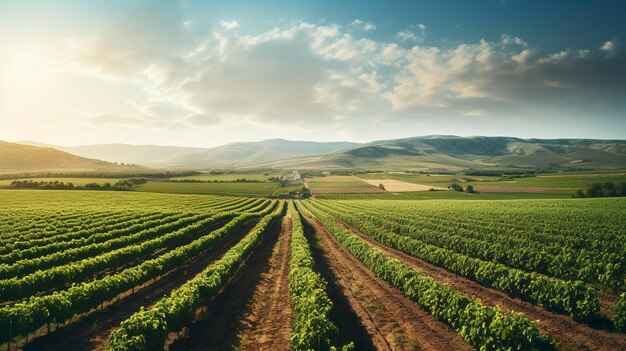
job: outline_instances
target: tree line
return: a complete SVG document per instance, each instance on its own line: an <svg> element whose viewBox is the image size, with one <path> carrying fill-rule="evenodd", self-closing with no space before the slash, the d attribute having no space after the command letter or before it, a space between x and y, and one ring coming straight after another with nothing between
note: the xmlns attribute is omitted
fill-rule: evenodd
<svg viewBox="0 0 626 351"><path fill-rule="evenodd" d="M580 189L575 192L574 197L581 198L611 197L626 196L626 182L621 182L620 184L616 184L612 182L607 182L605 183L595 183L591 185L585 189Z"/></svg>

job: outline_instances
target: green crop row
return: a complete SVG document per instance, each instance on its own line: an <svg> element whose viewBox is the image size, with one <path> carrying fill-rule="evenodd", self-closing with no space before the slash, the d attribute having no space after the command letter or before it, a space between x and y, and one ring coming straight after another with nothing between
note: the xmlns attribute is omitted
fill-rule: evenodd
<svg viewBox="0 0 626 351"><path fill-rule="evenodd" d="M127 291L158 277L179 266L186 261L204 251L212 248L220 240L224 238L241 225L255 216L248 214L243 214L238 216L219 229L200 237L187 245L181 246L164 254L117 273L85 283L74 285L66 290L58 291L49 295L37 296L32 297L28 300L0 308L0 343L8 340L10 325L13 336L25 335L36 330L43 325L53 323L60 323L75 315L86 313L93 309ZM206 227L208 221L201 221L180 230L182 234L190 234Z"/></svg>
<svg viewBox="0 0 626 351"><path fill-rule="evenodd" d="M289 287L292 309L297 314L292 327L291 342L291 349L297 351L311 350L320 347L324 349L332 347L334 338L338 332L337 328L329 318L329 314L333 303L326 293L327 282L320 275L314 271L314 261L309 244L304 234L302 223L293 202L289 202L289 212L291 216L292 228L291 255L289 279ZM343 349L348 350L351 344L347 344Z"/></svg>
<svg viewBox="0 0 626 351"><path fill-rule="evenodd" d="M32 248L28 250L19 251L15 254L26 253L25 256L31 256L37 253L34 257L21 259L13 264L0 263L0 279L8 279L14 277L23 277L36 271L75 262L89 257L93 257L107 252L150 239L155 235L182 228L198 219L193 216L183 214L177 216L154 220L147 219L141 220L136 224L130 223L124 228L101 234L96 234L85 239L90 240L76 240L83 245L76 244L71 247L62 248L62 244L71 243L62 241L54 245L38 247L43 249ZM57 250L52 251L55 247Z"/></svg>
<svg viewBox="0 0 626 351"><path fill-rule="evenodd" d="M317 202L311 203L319 206L323 211L356 227L363 233L384 245L391 247L479 283L502 291L514 297L519 297L542 306L547 309L555 312L569 314L577 320L588 321L595 317L599 311L599 303L595 291L581 282L572 282L553 279L534 273L529 273L494 262L485 261L432 245L410 237L398 235L375 225L365 217L354 211L349 212L339 210L326 202L322 205Z"/></svg>
<svg viewBox="0 0 626 351"><path fill-rule="evenodd" d="M537 235L531 228L534 222L543 222L545 216L557 216L559 212L550 212L551 208L546 208L546 214L537 214L528 207L528 212L522 216L527 222L527 230L517 230L495 234L496 230L502 227L499 223L487 228L483 228L465 225L467 218L459 218L455 215L443 212L429 217L419 213L428 211L423 204L418 203L392 208L386 208L375 202L355 206L342 203L351 212L358 212L367 217L375 226L385 228L398 234L414 238L433 245L487 261L493 261L530 272L537 272L565 280L579 280L589 283L598 283L613 291L623 290L626 267L625 243L624 231L617 225L598 228L592 233L584 227L570 228L565 233L553 235L563 238L561 243L552 246L558 249L550 250L551 246L536 240ZM510 216L494 215L489 212L482 213L485 222L497 220L503 223L512 223L515 211L511 211ZM587 235L586 244L580 242L568 233L572 230L577 230ZM478 203L473 205L474 210L479 213L489 204ZM613 230L617 230L609 240L606 233ZM570 218L568 214L564 213L561 218ZM439 222L437 226L433 228L433 222ZM602 208L597 206L596 213ZM518 238L527 238L522 242ZM564 244L570 240L571 244Z"/></svg>
<svg viewBox="0 0 626 351"><path fill-rule="evenodd" d="M122 228L124 223L129 220L137 220L144 216L155 215L158 213L130 213L124 212L110 213L106 216L97 213L89 212L82 212L74 221L62 222L56 222L51 214L44 214L40 216L44 219L51 218L50 222L43 228L33 225L33 227L19 228L15 226L7 230L2 232L4 238L0 244L0 254L4 255L37 246L42 246L60 241L71 240L77 237L84 235L86 231L96 233L100 233L107 230ZM7 214L13 217L17 217L21 219L23 223L31 223L34 219L32 213L20 214L12 212Z"/></svg>
<svg viewBox="0 0 626 351"><path fill-rule="evenodd" d="M234 213L222 213L208 219L206 215L199 215L187 218L173 226L163 226L149 229L151 239L137 244L124 247L73 263L57 266L21 277L16 277L0 281L0 301L12 301L63 286L67 284L80 282L91 277L102 270L120 266L147 255L159 249L176 247L182 244L187 239L193 238L193 234L227 219L234 217ZM184 227L192 224L196 231L187 231Z"/></svg>
<svg viewBox="0 0 626 351"><path fill-rule="evenodd" d="M109 226L105 224L101 224L102 229L98 230L82 228L73 230L72 235L64 234L57 236L52 236L50 241L42 245L38 245L31 241L25 238L24 241L31 243L27 248L15 249L8 253L0 255L0 265L7 264L16 264L19 260L36 258L53 253L77 247L106 241L126 234L135 232L148 226L155 225L155 223L165 224L183 216L180 214L159 213L133 219L124 220L114 225Z"/></svg>
<svg viewBox="0 0 626 351"><path fill-rule="evenodd" d="M213 299L226 284L259 243L270 224L281 215L284 206L280 205L273 213L262 218L253 229L238 243L226 252L222 258L208 266L204 271L159 301L150 309L142 309L121 323L120 327L112 332L109 341L110 349L116 351L143 351L162 350L168 333L179 330L193 322L197 309L210 303Z"/></svg>
<svg viewBox="0 0 626 351"><path fill-rule="evenodd" d="M471 345L481 350L545 350L554 348L552 340L540 333L537 325L520 314L503 312L497 307L490 307L450 288L450 286L423 275L418 270L411 268L373 248L361 239L335 224L328 215L314 208L308 208L329 230L333 236L376 275L401 290L406 295L432 314L438 319L448 324L455 330Z"/></svg>

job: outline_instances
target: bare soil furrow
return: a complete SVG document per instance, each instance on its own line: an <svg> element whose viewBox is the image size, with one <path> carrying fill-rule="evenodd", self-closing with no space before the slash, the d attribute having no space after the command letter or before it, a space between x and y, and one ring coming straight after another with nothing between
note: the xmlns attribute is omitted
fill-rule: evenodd
<svg viewBox="0 0 626 351"><path fill-rule="evenodd" d="M466 343L458 334L445 324L438 321L431 315L405 296L402 292L376 276L336 240L318 220L308 219L309 223L314 227L327 260L339 284L370 335L375 346L379 350L472 350L471 346Z"/></svg>
<svg viewBox="0 0 626 351"><path fill-rule="evenodd" d="M291 330L294 317L290 304L289 285L289 280L292 226L290 217L283 217L281 233L272 253L269 264L269 270L261 275L261 280L253 297L251 310L249 314L245 316L245 328L240 335L241 350L260 351L284 351L289 350Z"/></svg>
<svg viewBox="0 0 626 351"><path fill-rule="evenodd" d="M219 350L234 350L242 347L240 336L244 331L252 326L246 318L253 313L255 293L264 276L270 271L270 260L273 253L273 249L278 243L279 234L281 230L280 222L276 222L268 231L262 239L260 244L236 273L232 280L214 300L210 305L198 311L195 322L175 335L171 335L166 346L166 350L176 351Z"/></svg>
<svg viewBox="0 0 626 351"><path fill-rule="evenodd" d="M500 291L486 287L466 278L462 277L409 255L381 244L365 235L356 229L343 222L336 220L336 222L378 249L410 266L418 269L428 276L451 285L456 290L461 291L480 300L484 303L491 306L499 305L503 310L521 312L530 319L538 321L542 332L551 336L559 341L558 350L600 350L613 351L626 350L626 335L605 330L595 329L587 325L577 322L571 317L551 312L523 300L511 297Z"/></svg>

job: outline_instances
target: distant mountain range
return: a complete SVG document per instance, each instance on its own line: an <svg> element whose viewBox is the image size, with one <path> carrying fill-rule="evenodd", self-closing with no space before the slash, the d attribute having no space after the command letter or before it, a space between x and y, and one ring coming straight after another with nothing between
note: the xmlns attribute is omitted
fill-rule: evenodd
<svg viewBox="0 0 626 351"><path fill-rule="evenodd" d="M66 147L27 141L18 143L30 145L52 147L78 156L103 160L111 162L138 164L150 167L161 168L180 168L237 167L290 158L301 157L323 154L339 150L352 148L361 145L357 143L343 142L328 142L290 141L282 139L272 139L256 142L238 142L212 148L204 148L150 145L104 144Z"/></svg>
<svg viewBox="0 0 626 351"><path fill-rule="evenodd" d="M422 170L503 169L546 168L559 169L576 168L581 169L626 168L626 140L564 139L524 139L509 137L464 137L439 135L376 141L365 143L292 141L280 139L274 139L257 142L239 142L212 148L202 148L147 145L108 144L66 147L27 142L20 143L41 146L46 146L85 158L160 168L186 168L190 169L235 168L339 169L346 168L398 170Z"/></svg>
<svg viewBox="0 0 626 351"><path fill-rule="evenodd" d="M626 167L626 140L562 139L524 139L509 137L492 137L425 136L411 138L375 141L348 149L315 156L271 162L261 165L266 166L288 168L310 168L321 169L354 168L388 170L428 170L501 169L566 169L570 168L587 169L620 168Z"/></svg>

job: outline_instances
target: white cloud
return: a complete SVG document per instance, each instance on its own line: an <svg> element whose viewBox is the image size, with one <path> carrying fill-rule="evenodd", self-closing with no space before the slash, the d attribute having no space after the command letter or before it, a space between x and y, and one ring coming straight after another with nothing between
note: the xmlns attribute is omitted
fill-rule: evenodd
<svg viewBox="0 0 626 351"><path fill-rule="evenodd" d="M396 111L430 108L447 109L451 111L465 111L479 105L483 114L506 110L505 105L515 110L525 104L544 105L563 104L564 99L592 102L596 99L606 100L615 98L615 91L626 91L626 79L614 77L609 72L617 72L624 59L609 61L603 54L614 49L612 45L604 45L598 50L566 50L538 58L533 50L524 48L528 45L519 38L504 36L499 43L481 41L475 44L461 44L446 49L414 46L404 57L404 62L394 76L393 88L383 94Z"/></svg>
<svg viewBox="0 0 626 351"><path fill-rule="evenodd" d="M363 21L359 19L356 19L350 24L354 27L361 29L366 32L371 31L376 29L377 27L375 24Z"/></svg>
<svg viewBox="0 0 626 351"><path fill-rule="evenodd" d="M413 32L407 30L405 31L404 31L396 33L395 37L400 40L403 41L411 41L415 42L419 41L419 37Z"/></svg>
<svg viewBox="0 0 626 351"><path fill-rule="evenodd" d="M600 50L604 52L608 57L612 57L613 56L617 53L618 47L617 40L616 42L615 38L604 43L600 48Z"/></svg>
<svg viewBox="0 0 626 351"><path fill-rule="evenodd" d="M422 43L426 36L426 26L423 24L415 24L410 26L406 30L399 32L395 34L395 38L401 41L407 42L409 41L411 42Z"/></svg>
<svg viewBox="0 0 626 351"><path fill-rule="evenodd" d="M220 20L220 25L224 28L228 30L232 30L237 28L241 26L240 25L237 21L234 20L230 21L226 21L222 20L221 22Z"/></svg>
<svg viewBox="0 0 626 351"><path fill-rule="evenodd" d="M232 30L214 32L193 38L189 37L191 31L181 28L179 17L170 27L162 25L163 21L153 21L141 32L132 27L117 26L110 32L69 41L71 67L79 74L124 82L139 88L143 97L135 97L133 102L121 102L119 111L88 118L92 123L133 125L151 128L156 125L200 125L207 126L243 123L294 125L308 123L312 118L328 123L346 118L368 120L375 115L379 119L410 115L418 118L427 112L446 113L460 116L487 117L514 107L561 104L565 100L604 102L612 106L626 89L626 79L618 73L623 67L625 57L614 39L593 50L567 50L541 56L521 38L505 35L495 42L482 41L444 46L425 45L426 25L416 24L398 33L392 42L375 41L366 36L367 22L356 20L349 25L365 31L356 33L337 24L319 25L302 22L285 28L275 28L255 34L240 34ZM222 21L220 25L227 29L237 28L239 23Z"/></svg>

